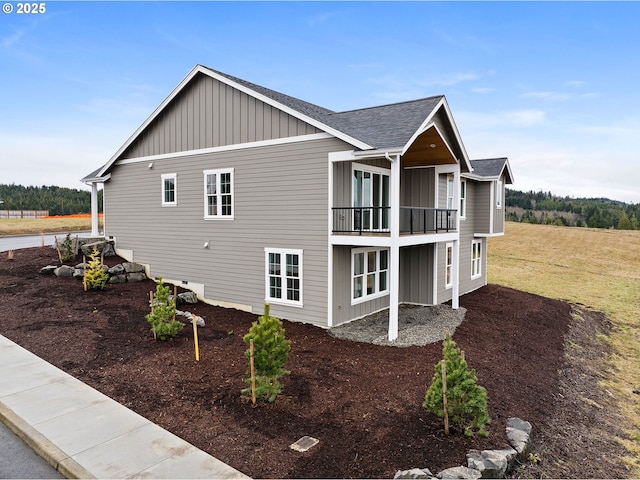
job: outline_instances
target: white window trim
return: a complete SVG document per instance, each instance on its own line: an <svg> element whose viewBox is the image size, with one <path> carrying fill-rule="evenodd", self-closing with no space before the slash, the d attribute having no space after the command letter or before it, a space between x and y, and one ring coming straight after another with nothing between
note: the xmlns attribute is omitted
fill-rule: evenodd
<svg viewBox="0 0 640 480"><path fill-rule="evenodd" d="M497 210L502 208L503 200L503 184L502 180L497 180L496 183L496 206Z"/></svg>
<svg viewBox="0 0 640 480"><path fill-rule="evenodd" d="M235 187L234 168L223 168L221 169L211 169L203 171L203 190L204 212L204 220L234 220L235 212ZM216 175L216 195L218 199L218 204L221 208L222 204L220 200L221 193L220 192L220 182L219 184L220 174L230 173L231 183L231 215L221 215L223 214L211 215L208 214L207 189L207 176L212 174Z"/></svg>
<svg viewBox="0 0 640 480"><path fill-rule="evenodd" d="M351 285L350 289L351 301L351 305L355 305L358 304L389 295L390 290L389 289L391 272L389 263L390 249L385 247L379 248L364 247L362 248L356 248L351 250L351 270L350 281ZM366 254L372 252L376 252L378 269L375 272L375 284L377 289L379 285L379 275L380 271L379 264L379 252L385 250L388 252L387 275L387 280L386 289L382 291L377 291L372 294L366 294L366 282L363 286L363 295L358 298L354 298L354 270L355 264L354 259L356 254L363 253L365 254L365 263L366 261ZM366 280L366 271L364 274Z"/></svg>
<svg viewBox="0 0 640 480"><path fill-rule="evenodd" d="M482 277L482 257L483 253L482 244L483 244L482 240L472 240L471 249L471 279L476 279ZM479 254L478 258L474 258L475 249L474 251L475 245L478 245L479 251L478 249ZM477 272L474 273L474 268L477 264Z"/></svg>
<svg viewBox="0 0 640 480"><path fill-rule="evenodd" d="M265 257L265 300L267 303L292 306L303 307L303 249L290 249L274 248L264 247ZM286 278L286 254L295 255L299 257L298 271L299 285L299 301L289 300L286 297ZM280 254L281 258L280 278L282 279L281 285L281 289L285 298L274 298L270 296L270 288L269 255L269 254Z"/></svg>
<svg viewBox="0 0 640 480"><path fill-rule="evenodd" d="M446 243L445 254L445 263L444 261L445 269L444 275L445 283L445 289L451 289L453 286L453 243ZM451 263L448 263L449 251L451 251ZM449 271L449 275L447 275L447 271Z"/></svg>
<svg viewBox="0 0 640 480"><path fill-rule="evenodd" d="M351 170L351 206L355 208L355 192L353 188L353 179L356 171L367 172L373 174L377 174L386 176L389 178L389 191L391 189L391 169L353 162ZM371 222L372 223L371 228L363 229L363 231L371 232L376 231L388 232L390 228L382 228L382 219L381 222L380 228L376 229L372 227L373 223L373 218ZM353 221L355 224L355 215ZM373 190L372 188L371 194L373 194ZM389 197L389 204L391 200Z"/></svg>
<svg viewBox="0 0 640 480"><path fill-rule="evenodd" d="M461 220L466 219L467 207L467 182L465 179L461 179L460 184L460 215L459 217Z"/></svg>
<svg viewBox="0 0 640 480"><path fill-rule="evenodd" d="M454 175L450 174L446 176L446 208L450 210L454 208L454 201L455 197L454 186Z"/></svg>
<svg viewBox="0 0 640 480"><path fill-rule="evenodd" d="M161 206L177 206L177 173L170 173L166 174L161 174ZM174 202L169 202L165 201L165 180L172 179L174 186Z"/></svg>

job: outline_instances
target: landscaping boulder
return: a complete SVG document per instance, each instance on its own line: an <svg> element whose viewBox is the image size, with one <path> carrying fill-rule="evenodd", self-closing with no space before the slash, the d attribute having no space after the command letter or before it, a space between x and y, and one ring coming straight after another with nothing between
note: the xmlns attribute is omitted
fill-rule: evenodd
<svg viewBox="0 0 640 480"><path fill-rule="evenodd" d="M198 303L198 299L196 294L192 291L187 291L185 292L179 293L177 296L177 304L184 303L194 304Z"/></svg>
<svg viewBox="0 0 640 480"><path fill-rule="evenodd" d="M143 271L139 272L133 272L129 273L126 275L128 283L129 282L136 282L145 280L147 278L145 273Z"/></svg>
<svg viewBox="0 0 640 480"><path fill-rule="evenodd" d="M62 266L56 268L53 272L55 276L60 277L73 277L75 270L75 268L71 266L66 265L62 265Z"/></svg>
<svg viewBox="0 0 640 480"><path fill-rule="evenodd" d="M114 266L110 268L109 268L107 273L110 275L120 275L126 272L122 264L118 264Z"/></svg>
<svg viewBox="0 0 640 480"><path fill-rule="evenodd" d="M196 325L199 327L205 327L205 323L203 318L194 314L190 313L192 312L176 310L176 315L181 316L189 320L185 323L192 323L195 317Z"/></svg>
<svg viewBox="0 0 640 480"><path fill-rule="evenodd" d="M510 470L511 464L517 453L513 448L501 450L470 450L467 455L467 467L477 470L481 473L481 478L489 478L496 479L505 478L506 473Z"/></svg>
<svg viewBox="0 0 640 480"><path fill-rule="evenodd" d="M526 461L529 452L531 440L530 436L532 428L531 424L528 422L518 418L508 418L506 425L506 433L509 444L516 450L518 459L521 461Z"/></svg>
<svg viewBox="0 0 640 480"><path fill-rule="evenodd" d="M481 473L477 470L462 466L445 469L436 475L438 479L449 479L472 480L477 480L481 478Z"/></svg>
<svg viewBox="0 0 640 480"><path fill-rule="evenodd" d="M59 266L52 265L48 265L46 266L41 268L39 272L40 274L47 275L53 274L54 272L58 267Z"/></svg>
<svg viewBox="0 0 640 480"><path fill-rule="evenodd" d="M112 284L119 283L123 283L127 282L127 275L125 274L120 274L116 275L110 275L109 279L107 283Z"/></svg>
<svg viewBox="0 0 640 480"><path fill-rule="evenodd" d="M87 256L91 255L93 251L94 247L96 247L99 253L103 256L112 256L116 254L111 243L105 240L99 240L95 241L86 243L82 243L80 249L83 254Z"/></svg>
<svg viewBox="0 0 640 480"><path fill-rule="evenodd" d="M410 470L399 471L398 470L394 476L394 479L405 479L416 480L425 479L429 480L434 478L434 476L428 468L418 469L420 468L414 468Z"/></svg>
<svg viewBox="0 0 640 480"><path fill-rule="evenodd" d="M145 269L143 265L133 262L123 262L122 265L126 273L134 273L145 272Z"/></svg>

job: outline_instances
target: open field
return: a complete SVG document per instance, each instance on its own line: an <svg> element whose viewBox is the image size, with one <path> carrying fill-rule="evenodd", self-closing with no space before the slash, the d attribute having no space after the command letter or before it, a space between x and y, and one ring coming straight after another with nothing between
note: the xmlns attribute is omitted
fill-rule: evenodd
<svg viewBox="0 0 640 480"><path fill-rule="evenodd" d="M488 278L490 282L549 297L582 304L592 309L604 312L615 324L609 341L616 353L609 359L610 368L606 375L605 387L615 396L621 412L629 422L624 428L630 440L621 440L629 452L625 462L640 478L640 269L640 231L623 231L561 227L507 222L505 236L490 239L488 251Z"/></svg>
<svg viewBox="0 0 640 480"><path fill-rule="evenodd" d="M90 215L82 216L77 216L56 217L50 217L39 219L0 219L0 237L12 235L38 235L42 233L73 232L91 230L91 220ZM102 224L102 218L99 223Z"/></svg>

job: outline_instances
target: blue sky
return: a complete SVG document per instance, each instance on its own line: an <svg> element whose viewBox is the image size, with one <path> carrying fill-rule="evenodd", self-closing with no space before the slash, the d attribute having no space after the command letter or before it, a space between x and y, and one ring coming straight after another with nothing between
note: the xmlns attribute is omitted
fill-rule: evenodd
<svg viewBox="0 0 640 480"><path fill-rule="evenodd" d="M518 190L545 190L561 195L605 197L640 204L640 164L637 143L640 138L640 65L637 54L640 43L640 2L155 2L124 2L46 1L44 13L17 14L18 1L1 1L14 9L0 16L0 183L84 188L78 179L105 163L197 63L338 111L445 94L470 158L509 157Z"/></svg>

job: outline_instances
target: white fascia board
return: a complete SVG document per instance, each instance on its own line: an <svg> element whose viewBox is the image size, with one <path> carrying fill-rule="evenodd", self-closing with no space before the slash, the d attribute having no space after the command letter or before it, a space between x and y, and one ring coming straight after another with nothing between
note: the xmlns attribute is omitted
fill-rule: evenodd
<svg viewBox="0 0 640 480"><path fill-rule="evenodd" d="M448 117L451 123L453 128L454 134L460 146L463 153L463 158L468 168L469 172L474 172L470 162L470 159L467 152L456 124L447 101L444 97L442 102Z"/></svg>
<svg viewBox="0 0 640 480"><path fill-rule="evenodd" d="M216 147L209 147L207 148L176 152L124 159L117 162L118 165L124 165L134 163L176 158L212 153L216 153L270 146L281 145L321 139L333 138L330 134L324 133L313 134L290 137L238 144L225 145Z"/></svg>
<svg viewBox="0 0 640 480"><path fill-rule="evenodd" d="M513 184L514 183L514 179L513 175L508 158L507 158L505 162L505 167L503 167L503 169L502 173L504 173L505 168L506 169L509 177L509 184Z"/></svg>
<svg viewBox="0 0 640 480"><path fill-rule="evenodd" d="M362 247L391 247L391 241L390 236L362 235L349 235L331 234L330 240L331 245L353 246Z"/></svg>
<svg viewBox="0 0 640 480"><path fill-rule="evenodd" d="M481 176L471 173L462 173L461 176L465 178L471 179L477 181L491 181L500 180L506 172L509 181L504 183L513 184L513 175L507 158L503 167L498 175L488 176Z"/></svg>
<svg viewBox="0 0 640 480"><path fill-rule="evenodd" d="M496 180L500 178L500 176L480 176L475 174L467 173L463 173L462 172L461 177L472 180L477 181L486 181L484 182L492 181Z"/></svg>
<svg viewBox="0 0 640 480"><path fill-rule="evenodd" d="M452 114L445 96L438 103L409 140L402 150L403 155L409 148L417 138L422 133L432 126L436 127L437 131L454 158L455 156L447 143L441 133L432 121L433 118L440 108L444 108L453 130L454 134L463 154L463 159L469 171L472 172L473 170L465 147Z"/></svg>
<svg viewBox="0 0 640 480"><path fill-rule="evenodd" d="M381 149L362 151L354 151L353 154L354 159L358 159L358 160L379 158L381 157L386 158L387 155L392 156L402 155L402 149L387 149L381 150Z"/></svg>
<svg viewBox="0 0 640 480"><path fill-rule="evenodd" d="M109 174L108 174L104 176L98 176L90 178L84 178L80 180L82 182L86 184L99 183L103 183L109 180L111 176L110 172Z"/></svg>
<svg viewBox="0 0 640 480"><path fill-rule="evenodd" d="M352 161L356 159L353 149L348 151L343 151L331 152L328 154L329 164L334 163L348 161Z"/></svg>
<svg viewBox="0 0 640 480"><path fill-rule="evenodd" d="M98 177L104 175L118 158L133 142L139 135L164 109L183 89L198 73L202 73L223 83L233 87L261 101L285 112L318 128L358 148L366 150L374 148L373 147L349 136L298 112L231 80L224 76L220 75L201 65L196 65L171 92L165 99L115 153L99 172Z"/></svg>

